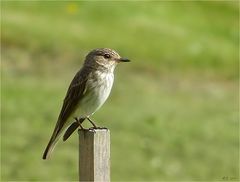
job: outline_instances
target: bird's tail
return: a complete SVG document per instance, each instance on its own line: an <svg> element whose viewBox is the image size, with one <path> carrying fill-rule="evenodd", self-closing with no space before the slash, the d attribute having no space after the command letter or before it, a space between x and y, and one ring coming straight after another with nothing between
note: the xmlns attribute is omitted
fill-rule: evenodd
<svg viewBox="0 0 240 182"><path fill-rule="evenodd" d="M59 123L58 121L55 127L49 142L43 154L43 158L42 156L43 159L47 159L53 150L55 146L59 140L59 139L61 136L61 135L65 129L66 128L66 124L60 127L59 124Z"/></svg>
<svg viewBox="0 0 240 182"><path fill-rule="evenodd" d="M63 141L66 141L74 131L78 128L79 124L81 124L85 119L86 118L81 118L80 117L79 122L75 122L71 124L69 128L67 130L68 125L66 123L68 123L67 121L65 124L65 125L60 128L59 129L58 123L56 126L54 130L50 140L45 150L42 158L45 159L47 159L50 155L59 139L64 131L66 131L63 137Z"/></svg>
<svg viewBox="0 0 240 182"><path fill-rule="evenodd" d="M60 137L60 133L56 134L53 133L53 134L45 150L42 158L45 160L46 159L47 159L53 150Z"/></svg>
<svg viewBox="0 0 240 182"><path fill-rule="evenodd" d="M80 119L76 122L73 122L66 130L63 136L63 141L66 141L71 135L79 126L80 125L81 127L81 125L85 119L86 118L78 118Z"/></svg>

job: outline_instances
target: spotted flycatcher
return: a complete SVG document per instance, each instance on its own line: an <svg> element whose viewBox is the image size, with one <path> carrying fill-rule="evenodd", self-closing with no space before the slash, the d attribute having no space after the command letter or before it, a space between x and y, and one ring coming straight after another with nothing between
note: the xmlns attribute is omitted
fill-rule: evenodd
<svg viewBox="0 0 240 182"><path fill-rule="evenodd" d="M62 108L60 113L54 130L50 140L45 150L43 155L43 159L47 159L52 151L57 142L64 132L63 140L65 141L73 132L73 131L79 127L83 129L81 124L86 118L90 121L94 128L98 128L95 124L90 118L104 103L108 97L110 93L113 84L114 78L114 70L117 64L121 62L129 62L129 60L125 58L121 58L117 52L111 49L107 48L93 49L86 57L82 68L77 72L70 85L64 100Z"/></svg>

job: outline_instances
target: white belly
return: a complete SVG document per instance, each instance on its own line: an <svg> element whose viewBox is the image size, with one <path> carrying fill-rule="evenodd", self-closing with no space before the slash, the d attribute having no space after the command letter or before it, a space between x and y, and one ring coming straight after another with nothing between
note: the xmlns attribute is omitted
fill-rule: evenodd
<svg viewBox="0 0 240 182"><path fill-rule="evenodd" d="M87 89L82 100L81 100L77 109L75 113L74 112L75 117L88 117L98 110L104 103L108 97L111 91L112 85L113 85L114 77L113 73L104 73L96 72L93 74L96 74L95 76L93 75L91 76L89 80L87 81L86 86ZM97 78L96 80L96 76L97 75L98 75ZM92 77L94 77L95 78L91 78Z"/></svg>

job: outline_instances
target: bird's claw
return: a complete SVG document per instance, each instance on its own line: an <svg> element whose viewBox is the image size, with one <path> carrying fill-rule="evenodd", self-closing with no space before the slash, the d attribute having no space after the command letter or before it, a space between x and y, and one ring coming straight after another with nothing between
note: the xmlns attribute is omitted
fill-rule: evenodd
<svg viewBox="0 0 240 182"><path fill-rule="evenodd" d="M96 126L98 127L90 127L89 130L96 130L97 129L102 130L103 129L108 130L108 128L106 127L100 127Z"/></svg>

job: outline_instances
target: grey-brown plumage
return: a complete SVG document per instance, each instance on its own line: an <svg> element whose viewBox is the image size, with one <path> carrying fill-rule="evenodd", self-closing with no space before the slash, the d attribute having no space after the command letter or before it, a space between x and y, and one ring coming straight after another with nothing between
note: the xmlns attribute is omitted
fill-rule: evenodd
<svg viewBox="0 0 240 182"><path fill-rule="evenodd" d="M54 130L50 140L45 150L43 155L43 159L47 158L51 152L64 131L66 131L63 137L64 142L73 132L84 120L89 118L95 111L99 109L109 96L112 86L114 78L113 72L116 65L120 62L128 62L128 59L121 58L117 52L113 50L106 48L102 48L100 49L96 49L90 52L86 57L83 67L77 73L73 79L69 87L63 103L63 105L60 113ZM80 118L77 121L73 118Z"/></svg>

